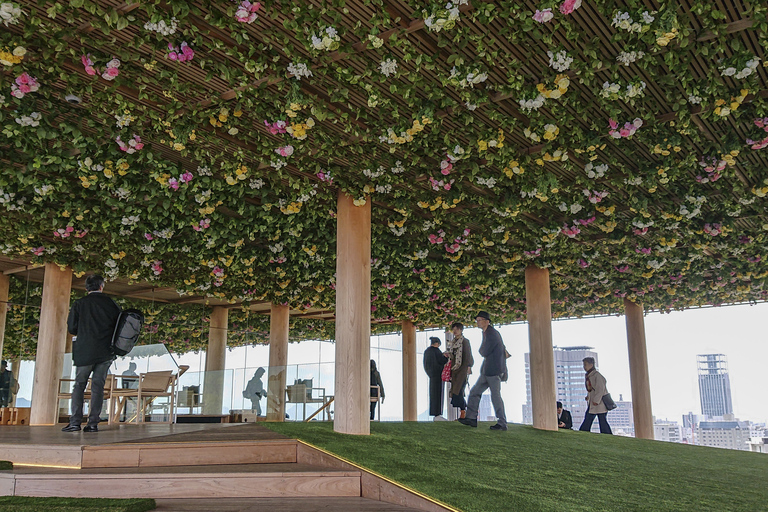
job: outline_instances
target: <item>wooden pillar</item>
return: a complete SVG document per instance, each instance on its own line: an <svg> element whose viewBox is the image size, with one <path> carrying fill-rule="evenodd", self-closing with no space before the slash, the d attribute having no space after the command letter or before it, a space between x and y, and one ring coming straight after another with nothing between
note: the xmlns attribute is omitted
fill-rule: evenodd
<svg viewBox="0 0 768 512"><path fill-rule="evenodd" d="M648 367L645 331L644 327L643 306L624 298L631 386L635 434L635 438L654 439L654 431Z"/></svg>
<svg viewBox="0 0 768 512"><path fill-rule="evenodd" d="M527 317L529 326L530 366L532 410L534 428L545 430L558 430L557 420L556 403L557 398L554 368L554 360L552 340L549 273L547 269L542 269L530 264L525 271Z"/></svg>
<svg viewBox="0 0 768 512"><path fill-rule="evenodd" d="M57 423L57 393L58 379L62 372L63 356L66 344L67 326L72 279L72 270L68 268L62 269L56 264L46 262L43 286L39 329L30 416L30 425L51 425Z"/></svg>
<svg viewBox="0 0 768 512"><path fill-rule="evenodd" d="M228 308L221 306L214 306L210 315L208 348L207 346L203 394L203 414L221 415L223 401L228 321Z"/></svg>
<svg viewBox="0 0 768 512"><path fill-rule="evenodd" d="M3 360L3 350L5 329L8 306L9 293L10 277L0 272L0 360Z"/></svg>
<svg viewBox="0 0 768 512"><path fill-rule="evenodd" d="M272 304L270 314L270 339L268 385L267 406L267 421L284 421L286 409L285 398L289 333L290 316L289 315L289 306Z"/></svg>
<svg viewBox="0 0 768 512"><path fill-rule="evenodd" d="M417 373L416 328L412 321L405 320L402 323L402 351L403 395L403 421L417 421L418 417L417 398L418 394Z"/></svg>
<svg viewBox="0 0 768 512"><path fill-rule="evenodd" d="M371 284L371 203L368 197L364 205L355 206L353 198L339 190L337 220L337 266L336 289L335 406L334 430L341 433L366 435L370 433L370 318Z"/></svg>

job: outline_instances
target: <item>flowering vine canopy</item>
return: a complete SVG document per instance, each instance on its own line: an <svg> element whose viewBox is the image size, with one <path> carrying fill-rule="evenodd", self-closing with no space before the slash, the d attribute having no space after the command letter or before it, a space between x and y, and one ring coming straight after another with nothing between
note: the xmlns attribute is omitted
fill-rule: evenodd
<svg viewBox="0 0 768 512"><path fill-rule="evenodd" d="M523 269L530 264L550 269L555 317L619 312L623 296L658 310L766 299L768 109L766 8L759 2L725 2L555 1L278 0L261 2L68 0L0 3L0 251L107 275L175 287L180 293L239 302L270 301L297 309L334 308L336 204L339 191L373 207L372 318L383 323L411 319L423 325L468 318L481 305L502 322L525 318Z"/></svg>

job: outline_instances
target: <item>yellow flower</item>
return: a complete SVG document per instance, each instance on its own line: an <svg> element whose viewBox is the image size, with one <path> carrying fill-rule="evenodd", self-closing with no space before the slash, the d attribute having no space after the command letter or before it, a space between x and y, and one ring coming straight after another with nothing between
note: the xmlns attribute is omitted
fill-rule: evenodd
<svg viewBox="0 0 768 512"><path fill-rule="evenodd" d="M362 198L356 199L353 202L354 206L361 206L365 205L367 201L365 197L360 197Z"/></svg>
<svg viewBox="0 0 768 512"><path fill-rule="evenodd" d="M485 151L488 149L488 145L486 141L482 140L479 140L478 143L479 151Z"/></svg>

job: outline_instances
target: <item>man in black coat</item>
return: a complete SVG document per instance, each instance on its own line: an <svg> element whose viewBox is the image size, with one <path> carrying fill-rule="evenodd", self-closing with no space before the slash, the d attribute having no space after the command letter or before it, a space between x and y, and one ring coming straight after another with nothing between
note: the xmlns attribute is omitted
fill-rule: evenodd
<svg viewBox="0 0 768 512"><path fill-rule="evenodd" d="M103 392L107 374L114 357L112 351L112 339L117 321L121 311L118 305L109 297L103 294L104 280L100 275L90 275L85 284L87 295L74 302L68 317L68 331L76 337L73 341L73 361L76 368L76 375L72 393L72 413L68 425L61 430L68 432L80 431L83 414L84 391L91 376L91 399L87 425L83 432L98 432L98 425L103 404Z"/></svg>
<svg viewBox="0 0 768 512"><path fill-rule="evenodd" d="M558 422L558 427L565 429L572 429L573 423L571 414L568 410L564 410L562 402L558 401L556 403L557 408Z"/></svg>
<svg viewBox="0 0 768 512"><path fill-rule="evenodd" d="M480 375L471 390L468 402L466 417L459 420L462 424L477 428L477 418L481 397L484 391L490 388L492 402L497 420L497 424L490 426L491 430L507 431L507 424L504 405L500 392L501 382L506 380L507 376L505 349L502 339L499 333L491 324L489 312L480 311L476 317L477 326L483 330L482 342L479 351L484 360L481 367Z"/></svg>
<svg viewBox="0 0 768 512"><path fill-rule="evenodd" d="M430 337L431 346L424 351L423 362L424 368L429 378L430 416L434 416L434 421L447 421L442 415L442 408L443 404L442 395L443 388L442 379L442 372L445 365L449 360L440 350L441 340L436 337Z"/></svg>

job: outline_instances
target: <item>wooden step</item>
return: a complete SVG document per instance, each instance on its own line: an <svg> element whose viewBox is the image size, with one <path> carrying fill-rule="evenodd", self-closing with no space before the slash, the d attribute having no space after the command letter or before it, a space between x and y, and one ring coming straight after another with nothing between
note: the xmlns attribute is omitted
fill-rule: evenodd
<svg viewBox="0 0 768 512"><path fill-rule="evenodd" d="M326 512L330 511L337 512L416 512L420 509L406 507L359 497L314 497L310 498L258 498L246 500L221 498L213 499L156 499L157 507L154 512L257 512Z"/></svg>
<svg viewBox="0 0 768 512"><path fill-rule="evenodd" d="M255 464L187 466L169 468L155 467L125 468L59 469L30 467L13 470L13 494L19 496L39 496L121 498L147 497L152 498L220 498L336 497L361 496L361 471L355 471L331 469L296 463L278 464Z"/></svg>
<svg viewBox="0 0 768 512"><path fill-rule="evenodd" d="M295 440L276 440L272 441L197 442L167 443L122 443L83 447L81 468L113 468L173 466L225 465L267 463L290 463L297 462Z"/></svg>

